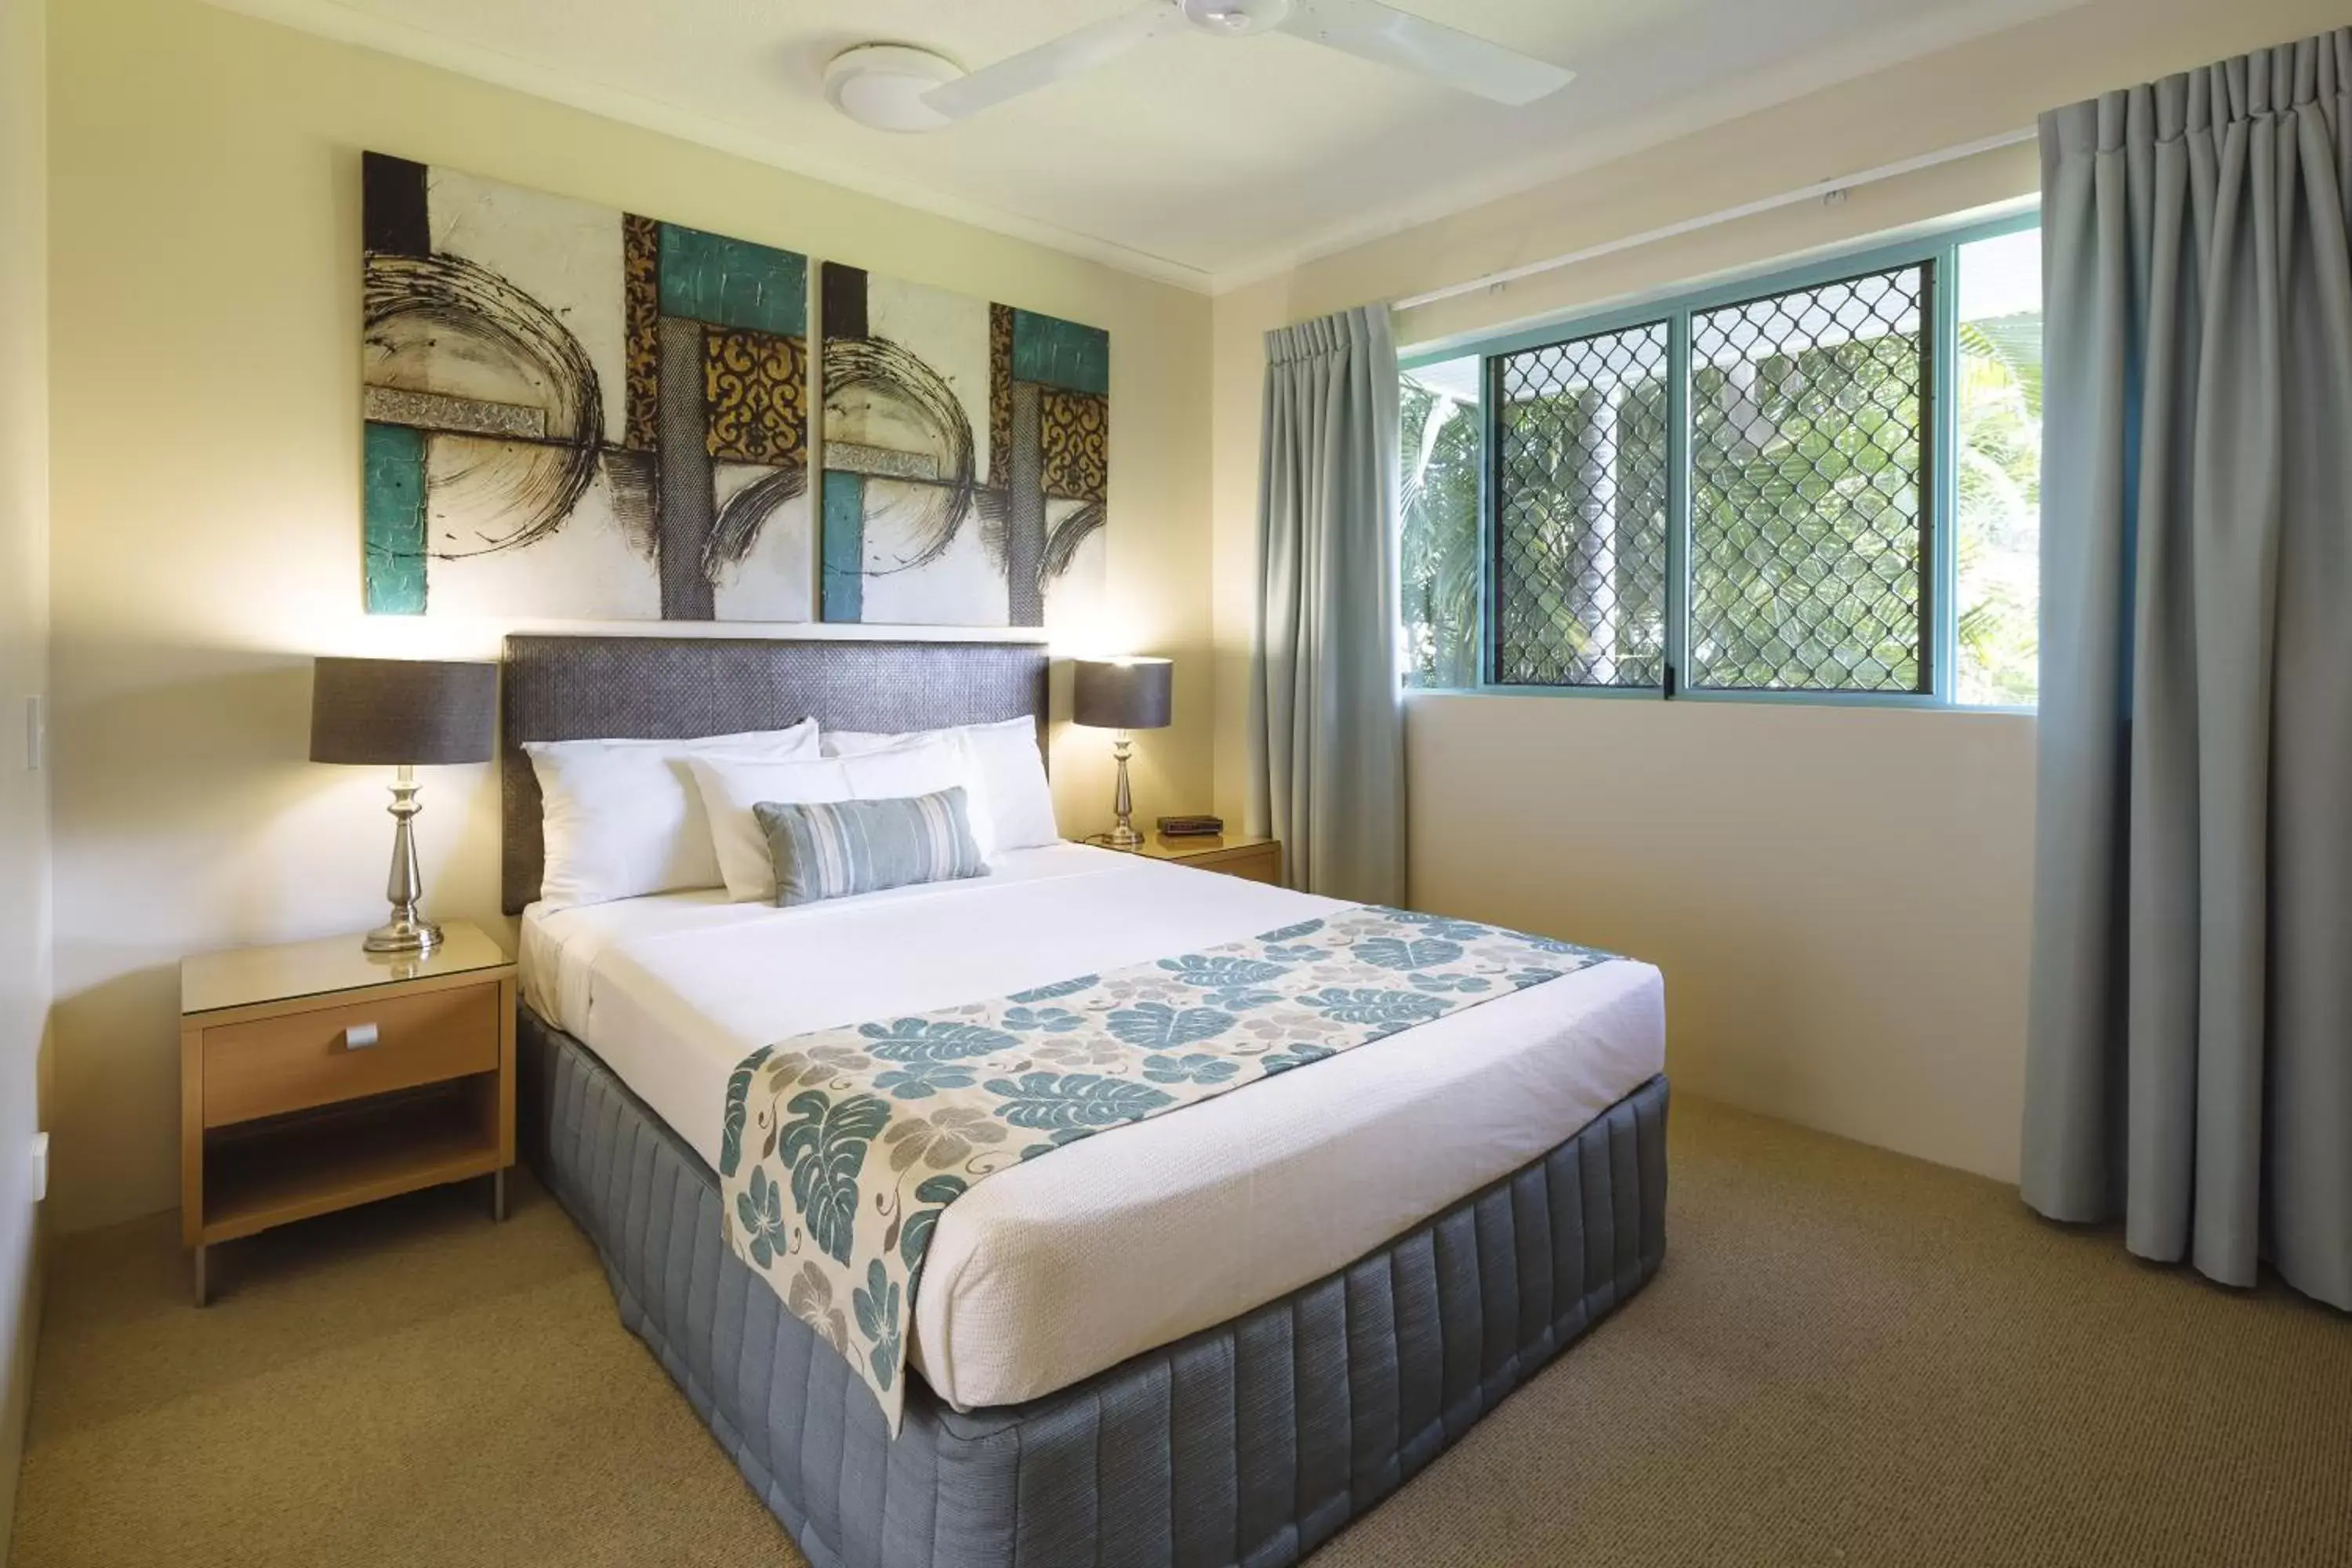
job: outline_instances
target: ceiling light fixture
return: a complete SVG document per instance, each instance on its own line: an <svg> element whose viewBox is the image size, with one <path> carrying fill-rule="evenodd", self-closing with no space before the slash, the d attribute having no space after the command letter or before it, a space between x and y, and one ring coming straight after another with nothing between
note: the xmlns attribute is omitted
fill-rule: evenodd
<svg viewBox="0 0 2352 1568"><path fill-rule="evenodd" d="M961 79L966 73L952 61L930 50L902 45L869 44L849 48L829 61L824 77L827 100L845 116L871 129L896 133L913 133L936 130L950 122L950 117L927 104L923 95L940 85Z"/></svg>
<svg viewBox="0 0 2352 1568"><path fill-rule="evenodd" d="M1244 36L1277 26L1290 11L1289 0L1181 0L1181 8L1186 19L1201 29L1223 36Z"/></svg>

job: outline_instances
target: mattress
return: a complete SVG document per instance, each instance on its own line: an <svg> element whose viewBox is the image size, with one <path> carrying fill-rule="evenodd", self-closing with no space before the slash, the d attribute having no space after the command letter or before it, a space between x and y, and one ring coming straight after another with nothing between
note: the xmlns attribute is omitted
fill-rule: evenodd
<svg viewBox="0 0 2352 1568"><path fill-rule="evenodd" d="M1163 1118L1116 1129L992 1176L947 1210L935 1232L915 1309L910 1359L940 1396L962 1410L1028 1401L1240 1314L1332 1272L1567 1139L1662 1068L1664 989L1654 968L1622 959L1496 1000ZM522 986L534 1012L581 1041L709 1165L716 1166L727 1076L749 1051L814 1030L967 1002L1237 939L1339 907L1330 900L1160 862L1068 844L1008 855L991 876L786 910L726 903L718 891L667 895L556 912L534 905L522 927Z"/></svg>

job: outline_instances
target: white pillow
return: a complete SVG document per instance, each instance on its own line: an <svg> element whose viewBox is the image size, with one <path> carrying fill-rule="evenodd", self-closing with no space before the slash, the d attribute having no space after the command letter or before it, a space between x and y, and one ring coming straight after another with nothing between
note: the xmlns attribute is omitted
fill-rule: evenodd
<svg viewBox="0 0 2352 1568"><path fill-rule="evenodd" d="M551 907L565 908L666 891L717 886L720 879L702 798L686 769L688 756L706 753L773 758L818 755L816 723L804 721L785 730L677 740L595 739L525 743L542 794L543 868L541 898Z"/></svg>
<svg viewBox="0 0 2352 1568"><path fill-rule="evenodd" d="M719 868L732 901L773 901L776 890L768 842L751 810L758 804L821 804L850 799L907 798L961 785L968 793L968 820L984 860L993 853L985 814L970 804L976 794L972 768L961 745L950 735L915 736L850 757L765 762L718 755L692 758L692 772L705 804Z"/></svg>
<svg viewBox="0 0 2352 1568"><path fill-rule="evenodd" d="M774 901L775 884L765 837L751 812L757 804L826 804L854 799L846 763L820 757L767 760L711 755L693 757L688 763L705 806L718 869L731 901Z"/></svg>
<svg viewBox="0 0 2352 1568"><path fill-rule="evenodd" d="M1060 837L1034 721L1028 718L901 734L829 731L821 737L825 754L850 757L929 740L952 739L963 748L972 775L968 787L975 831L984 831L992 841L986 850L992 858L1008 850L1057 843Z"/></svg>
<svg viewBox="0 0 2352 1568"><path fill-rule="evenodd" d="M1025 717L996 723L964 726L961 732L982 789L992 822L995 852L1055 844L1061 840L1034 719Z"/></svg>
<svg viewBox="0 0 2352 1568"><path fill-rule="evenodd" d="M952 727L925 731L900 732L869 732L827 730L821 731L821 752L824 756L845 758L957 736L960 731Z"/></svg>
<svg viewBox="0 0 2352 1568"><path fill-rule="evenodd" d="M985 782L978 777L967 750L953 734L935 733L909 738L903 742L837 759L848 771L854 798L864 800L902 798L926 795L959 786L966 791L968 822L983 859L992 859L997 850L986 805Z"/></svg>

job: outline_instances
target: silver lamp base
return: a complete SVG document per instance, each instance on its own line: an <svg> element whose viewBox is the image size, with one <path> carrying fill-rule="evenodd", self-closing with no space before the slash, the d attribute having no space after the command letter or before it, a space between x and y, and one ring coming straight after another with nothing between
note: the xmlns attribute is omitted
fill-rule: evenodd
<svg viewBox="0 0 2352 1568"><path fill-rule="evenodd" d="M395 834L386 892L391 907L391 920L365 934L362 950L370 952L422 954L436 947L442 940L441 927L422 918L417 910L423 889L412 825L420 809L413 768L401 764L391 787L394 802L387 809L395 821Z"/></svg>
<svg viewBox="0 0 2352 1568"><path fill-rule="evenodd" d="M1144 837L1134 826L1132 821L1132 803L1129 770L1132 746L1129 731L1121 730L1117 731L1113 749L1117 771L1114 807L1114 826L1101 839L1109 847L1131 852L1142 847Z"/></svg>
<svg viewBox="0 0 2352 1568"><path fill-rule="evenodd" d="M443 939L442 929L436 924L396 913L394 919L367 932L362 944L365 952L379 953L425 953L437 946Z"/></svg>

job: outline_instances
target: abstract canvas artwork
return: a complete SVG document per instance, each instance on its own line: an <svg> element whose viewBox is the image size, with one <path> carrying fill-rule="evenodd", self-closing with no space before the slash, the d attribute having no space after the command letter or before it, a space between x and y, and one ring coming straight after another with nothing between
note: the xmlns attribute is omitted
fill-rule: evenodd
<svg viewBox="0 0 2352 1568"><path fill-rule="evenodd" d="M815 596L809 469L808 277L804 256L371 153L364 157L364 591L370 612L588 618L807 620Z"/></svg>
<svg viewBox="0 0 2352 1568"><path fill-rule="evenodd" d="M825 621L1049 627L1099 593L1104 568L1108 438L1108 338L1104 331L828 262L820 274L824 400L821 514L823 617Z"/></svg>

